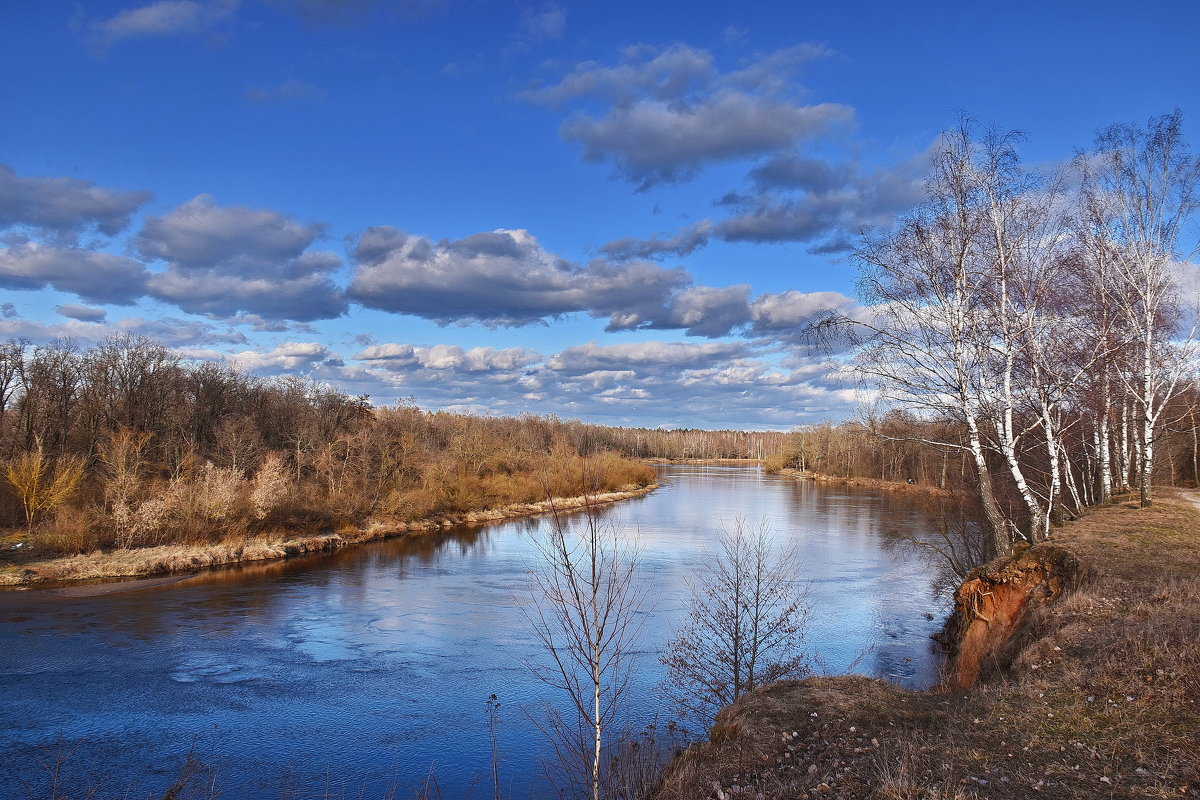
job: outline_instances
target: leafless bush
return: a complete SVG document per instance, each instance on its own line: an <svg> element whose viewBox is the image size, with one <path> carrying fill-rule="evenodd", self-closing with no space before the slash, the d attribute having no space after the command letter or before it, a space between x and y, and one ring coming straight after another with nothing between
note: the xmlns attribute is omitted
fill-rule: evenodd
<svg viewBox="0 0 1200 800"><path fill-rule="evenodd" d="M779 679L800 677L810 672L802 647L807 614L807 588L798 581L795 550L779 547L765 519L753 530L740 518L729 531L723 529L717 540L718 551L712 563L692 581L687 620L673 635L660 659L668 671L666 691L684 716L694 715L710 726L719 710L756 687Z"/></svg>

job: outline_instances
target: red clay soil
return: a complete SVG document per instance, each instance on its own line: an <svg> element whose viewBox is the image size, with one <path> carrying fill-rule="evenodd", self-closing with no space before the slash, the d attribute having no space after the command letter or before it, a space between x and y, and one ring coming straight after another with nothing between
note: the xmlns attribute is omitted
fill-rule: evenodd
<svg viewBox="0 0 1200 800"><path fill-rule="evenodd" d="M948 668L940 685L941 690L968 689L975 685L984 669L1002 669L1004 658L1014 635L1033 609L1053 603L1078 581L1080 570L1078 559L1064 549L1046 544L1024 547L1011 558L1005 558L974 570L956 590L954 611L941 638L949 650Z"/></svg>

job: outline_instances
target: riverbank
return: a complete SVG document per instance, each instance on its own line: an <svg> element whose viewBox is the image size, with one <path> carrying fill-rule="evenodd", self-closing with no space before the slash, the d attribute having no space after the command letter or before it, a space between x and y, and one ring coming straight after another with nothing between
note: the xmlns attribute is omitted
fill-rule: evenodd
<svg viewBox="0 0 1200 800"><path fill-rule="evenodd" d="M737 466L758 465L763 463L761 459L743 458L700 458L672 459L660 457L638 459L644 463L655 465L716 465Z"/></svg>
<svg viewBox="0 0 1200 800"><path fill-rule="evenodd" d="M913 693L882 681L855 676L813 678L763 687L720 713L710 742L694 746L674 761L657 796L661 800L710 797L837 798L864 800L1010 798L1200 798L1200 579L1195 572L1200 560L1200 515L1190 497L1162 498L1150 509L1128 503L1096 509L1010 561L991 564L968 579L1009 585L1040 570L1062 580L1058 592L1029 589L1051 602L1029 604L1001 640L991 642L970 686ZM970 621L1001 625L980 607Z"/></svg>
<svg viewBox="0 0 1200 800"><path fill-rule="evenodd" d="M945 496L953 494L951 490L941 488L934 485L885 480L863 477L841 477L790 468L769 471L769 474L817 482L859 487L888 492Z"/></svg>
<svg viewBox="0 0 1200 800"><path fill-rule="evenodd" d="M659 487L654 484L593 495L514 504L496 508L413 521L374 519L359 527L344 527L336 532L296 537L266 535L226 542L194 546L170 545L122 550L100 551L72 556L42 559L23 557L21 542L6 543L4 556L0 563L0 587L27 587L49 582L77 582L179 575L216 567L286 558L312 553L333 551L347 546L398 536L418 534L464 525L480 525L499 521L582 509L587 506L606 505L646 494Z"/></svg>

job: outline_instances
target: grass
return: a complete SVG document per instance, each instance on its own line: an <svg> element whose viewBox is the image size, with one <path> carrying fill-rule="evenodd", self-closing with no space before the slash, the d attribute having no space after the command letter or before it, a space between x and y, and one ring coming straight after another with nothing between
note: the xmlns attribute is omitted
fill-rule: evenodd
<svg viewBox="0 0 1200 800"><path fill-rule="evenodd" d="M1012 663L973 689L946 694L916 693L863 677L819 678L764 687L718 717L717 744L698 745L676 761L657 797L698 798L738 794L768 798L862 798L871 800L1001 798L1200 798L1200 513L1186 497L1163 498L1146 510L1125 503L1096 510L1055 532L1052 541L1085 564L1089 580L1055 604L1032 614L1011 644Z"/></svg>
<svg viewBox="0 0 1200 800"><path fill-rule="evenodd" d="M400 535L426 532L461 525L471 525L581 508L586 505L611 503L651 491L657 484L585 496L513 504L482 510L445 514L415 521L375 518L360 526L343 526L335 532L305 535L282 529L251 536L233 536L216 543L176 544L83 553L59 557L46 557L45 552L27 545L27 537L12 533L0 540L4 555L0 562L0 586L30 585L43 582L83 581L176 574L232 564L262 561L337 549L348 545Z"/></svg>

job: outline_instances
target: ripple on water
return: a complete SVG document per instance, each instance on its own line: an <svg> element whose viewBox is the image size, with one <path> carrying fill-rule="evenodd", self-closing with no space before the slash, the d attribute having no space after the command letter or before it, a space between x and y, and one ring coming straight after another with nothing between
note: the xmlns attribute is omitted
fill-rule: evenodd
<svg viewBox="0 0 1200 800"><path fill-rule="evenodd" d="M201 655L187 659L170 673L170 678L177 683L190 683L207 682L223 684L229 684L260 679L266 677L264 671L253 666L240 663L235 663L218 656Z"/></svg>

